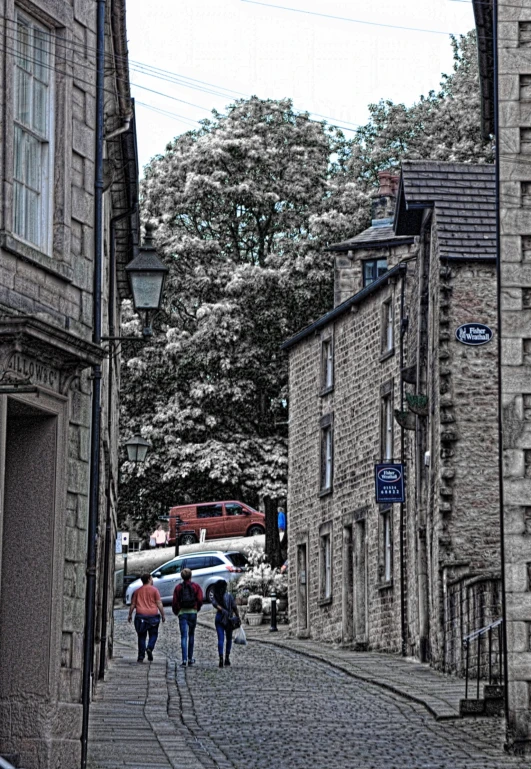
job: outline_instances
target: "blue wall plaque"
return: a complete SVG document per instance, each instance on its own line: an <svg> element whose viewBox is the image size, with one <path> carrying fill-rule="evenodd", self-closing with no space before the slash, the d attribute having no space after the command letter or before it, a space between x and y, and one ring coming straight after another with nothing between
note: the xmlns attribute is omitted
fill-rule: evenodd
<svg viewBox="0 0 531 769"><path fill-rule="evenodd" d="M460 342L466 345L477 346L490 342L493 336L493 332L491 328L484 324L480 323L466 323L457 328L456 333L456 339Z"/></svg>
<svg viewBox="0 0 531 769"><path fill-rule="evenodd" d="M400 503L405 502L404 489L404 479L403 464L392 463L376 464L375 467L376 503Z"/></svg>

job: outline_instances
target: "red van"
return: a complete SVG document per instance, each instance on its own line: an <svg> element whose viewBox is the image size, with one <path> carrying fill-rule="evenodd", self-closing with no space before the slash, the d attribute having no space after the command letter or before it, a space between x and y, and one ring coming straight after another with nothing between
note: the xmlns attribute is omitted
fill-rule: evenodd
<svg viewBox="0 0 531 769"><path fill-rule="evenodd" d="M169 516L169 542L174 544L176 535L175 519L179 515L181 522L179 544L192 544L200 541L200 529L206 529L206 539L218 539L242 536L253 536L265 533L265 515L238 501L230 500L226 501L177 506L170 509Z"/></svg>

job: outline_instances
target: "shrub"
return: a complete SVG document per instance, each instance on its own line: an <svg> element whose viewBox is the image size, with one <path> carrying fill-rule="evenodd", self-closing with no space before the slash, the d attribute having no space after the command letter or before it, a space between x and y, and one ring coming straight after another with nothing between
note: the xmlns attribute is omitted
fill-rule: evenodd
<svg viewBox="0 0 531 769"><path fill-rule="evenodd" d="M259 595L250 595L248 601L248 612L253 613L258 613L262 612L262 597Z"/></svg>

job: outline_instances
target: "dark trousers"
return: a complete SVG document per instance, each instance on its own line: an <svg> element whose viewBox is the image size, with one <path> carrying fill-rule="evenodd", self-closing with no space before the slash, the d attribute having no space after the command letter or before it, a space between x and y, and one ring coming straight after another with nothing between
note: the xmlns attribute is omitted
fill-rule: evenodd
<svg viewBox="0 0 531 769"><path fill-rule="evenodd" d="M160 615L154 616L150 616L135 614L134 623L138 638L138 660L144 660L146 650L146 639L149 635L149 640L147 644L147 648L153 651L157 640L160 621Z"/></svg>
<svg viewBox="0 0 531 769"><path fill-rule="evenodd" d="M218 612L215 619L215 623L218 640L218 654L223 657L224 643L226 637L225 655L229 656L232 646L232 642L233 628L230 622L227 627L224 627L222 623L223 613Z"/></svg>

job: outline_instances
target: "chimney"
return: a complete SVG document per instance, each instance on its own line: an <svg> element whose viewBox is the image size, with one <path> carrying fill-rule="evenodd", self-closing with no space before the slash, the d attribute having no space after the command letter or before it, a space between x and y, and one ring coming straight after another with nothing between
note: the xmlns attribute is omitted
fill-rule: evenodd
<svg viewBox="0 0 531 769"><path fill-rule="evenodd" d="M391 222L394 216L396 199L400 178L400 176L390 171L380 171L378 174L380 187L372 202L372 225L384 224L382 220L386 220L385 224Z"/></svg>

